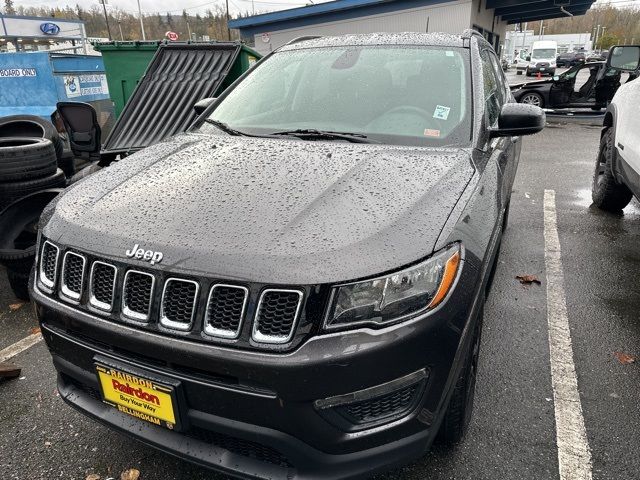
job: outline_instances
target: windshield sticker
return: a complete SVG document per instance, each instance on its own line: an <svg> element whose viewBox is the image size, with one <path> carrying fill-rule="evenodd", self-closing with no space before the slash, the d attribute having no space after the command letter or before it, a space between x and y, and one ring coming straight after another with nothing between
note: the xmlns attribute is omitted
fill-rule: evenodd
<svg viewBox="0 0 640 480"><path fill-rule="evenodd" d="M424 132L424 136L431 137L440 137L440 130L434 129L425 129Z"/></svg>
<svg viewBox="0 0 640 480"><path fill-rule="evenodd" d="M443 120L447 120L450 111L450 107L443 106L439 105L437 105L434 112L433 117L434 118Z"/></svg>

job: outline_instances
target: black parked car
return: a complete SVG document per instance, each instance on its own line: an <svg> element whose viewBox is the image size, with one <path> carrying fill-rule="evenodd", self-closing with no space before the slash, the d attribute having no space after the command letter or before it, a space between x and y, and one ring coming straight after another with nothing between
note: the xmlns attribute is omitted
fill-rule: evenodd
<svg viewBox="0 0 640 480"><path fill-rule="evenodd" d="M515 99L519 102L546 108L589 107L595 109L605 108L614 95L620 84L620 71L606 67L605 62L596 62L583 64L571 68L565 72L550 79L519 84L510 86ZM580 72L588 72L588 76L582 74L582 80L577 82Z"/></svg>
<svg viewBox="0 0 640 480"><path fill-rule="evenodd" d="M569 67L581 64L585 62L585 54L582 52L566 52L558 55L556 59L556 67Z"/></svg>
<svg viewBox="0 0 640 480"><path fill-rule="evenodd" d="M59 374L58 387L63 400L100 422L165 451L231 475L255 478L345 478L365 475L422 456L436 437L452 443L461 440L471 415L485 299L495 267L521 147L520 136L542 130L545 118L540 108L514 103L493 48L478 33L457 34L385 34L309 39L291 42L264 59L209 105L191 130L143 150L82 180L63 194L43 213L38 259L31 288L42 331Z"/></svg>

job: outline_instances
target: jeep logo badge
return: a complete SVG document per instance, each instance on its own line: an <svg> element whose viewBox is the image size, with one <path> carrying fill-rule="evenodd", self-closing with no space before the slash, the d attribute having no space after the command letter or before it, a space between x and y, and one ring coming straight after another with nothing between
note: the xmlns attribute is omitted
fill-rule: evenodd
<svg viewBox="0 0 640 480"><path fill-rule="evenodd" d="M139 259L150 262L151 266L156 263L160 263L163 257L162 252L155 252L151 250L145 250L139 247L139 244L135 244L130 250L126 250L125 254L127 257L132 258Z"/></svg>

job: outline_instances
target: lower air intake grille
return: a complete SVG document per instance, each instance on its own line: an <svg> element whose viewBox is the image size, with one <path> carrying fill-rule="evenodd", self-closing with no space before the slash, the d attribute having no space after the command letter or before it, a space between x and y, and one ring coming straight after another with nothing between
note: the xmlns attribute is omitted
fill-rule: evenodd
<svg viewBox="0 0 640 480"><path fill-rule="evenodd" d="M151 302L153 294L154 278L152 275L142 272L130 270L126 273L123 290L123 314L128 317L138 320L146 321L149 317Z"/></svg>
<svg viewBox="0 0 640 480"><path fill-rule="evenodd" d="M85 260L83 256L71 252L67 252L64 257L62 272L62 283L61 290L65 297L78 301L82 292Z"/></svg>
<svg viewBox="0 0 640 480"><path fill-rule="evenodd" d="M160 323L167 327L180 330L186 330L190 329L192 320L194 315L198 289L198 284L192 280L169 279L165 284L162 301L161 316Z"/></svg>
<svg viewBox="0 0 640 480"><path fill-rule="evenodd" d="M218 284L214 286L210 293L207 307L204 330L209 335L227 338L236 338L239 334L241 324L246 302L248 295L248 290L244 287Z"/></svg>
<svg viewBox="0 0 640 480"><path fill-rule="evenodd" d="M260 298L258 310L253 328L253 339L259 342L270 343L286 343L291 340L302 301L303 295L301 291L293 290L284 290L269 289L264 290Z"/></svg>
<svg viewBox="0 0 640 480"><path fill-rule="evenodd" d="M279 466L284 468L288 468L292 466L288 459L284 455L272 448L258 443L195 427L188 431L186 435L190 437L204 442L209 443L238 455L240 455L264 462Z"/></svg>
<svg viewBox="0 0 640 480"><path fill-rule="evenodd" d="M414 404L415 396L419 389L420 384L414 384L373 399L350 404L338 408L339 412L354 424L360 424L374 422L390 417L402 414Z"/></svg>
<svg viewBox="0 0 640 480"><path fill-rule="evenodd" d="M57 263L59 249L49 242L45 242L43 246L40 261L40 279L43 284L50 288L54 285L56 279Z"/></svg>

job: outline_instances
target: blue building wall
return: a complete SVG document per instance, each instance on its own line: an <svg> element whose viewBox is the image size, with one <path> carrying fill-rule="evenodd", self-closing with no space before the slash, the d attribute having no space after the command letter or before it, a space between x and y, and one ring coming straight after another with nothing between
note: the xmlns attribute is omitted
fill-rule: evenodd
<svg viewBox="0 0 640 480"><path fill-rule="evenodd" d="M109 99L108 90L102 58L98 56L64 55L47 52L32 52L28 53L0 53L0 116L28 114L49 118L55 109L57 101L78 101L87 102Z"/></svg>

